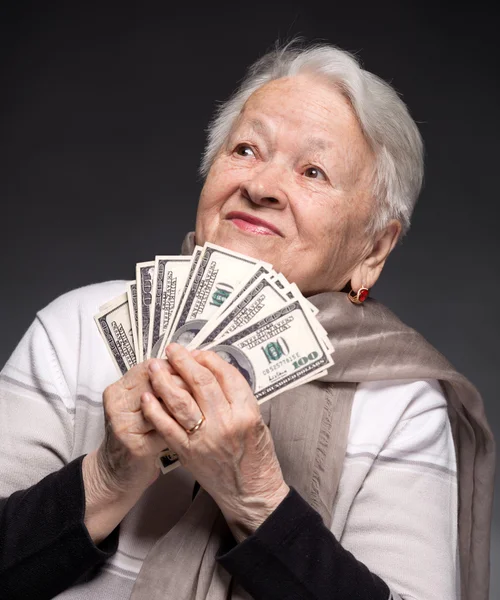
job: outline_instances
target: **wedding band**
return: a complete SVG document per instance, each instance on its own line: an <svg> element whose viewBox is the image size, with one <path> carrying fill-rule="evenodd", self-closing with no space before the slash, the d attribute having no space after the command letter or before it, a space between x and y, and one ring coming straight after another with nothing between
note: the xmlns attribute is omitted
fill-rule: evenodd
<svg viewBox="0 0 500 600"><path fill-rule="evenodd" d="M185 429L186 433L190 435L197 431L201 426L205 420L205 416L202 414L201 418L199 420L193 427L189 429Z"/></svg>

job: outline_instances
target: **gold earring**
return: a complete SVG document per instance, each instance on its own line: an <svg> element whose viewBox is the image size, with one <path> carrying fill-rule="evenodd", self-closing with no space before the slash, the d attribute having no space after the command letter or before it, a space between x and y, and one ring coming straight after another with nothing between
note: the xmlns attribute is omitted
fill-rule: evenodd
<svg viewBox="0 0 500 600"><path fill-rule="evenodd" d="M369 289L363 286L357 291L359 292L355 293L353 289L348 293L348 297L350 301L354 304L361 304L365 301L369 294Z"/></svg>

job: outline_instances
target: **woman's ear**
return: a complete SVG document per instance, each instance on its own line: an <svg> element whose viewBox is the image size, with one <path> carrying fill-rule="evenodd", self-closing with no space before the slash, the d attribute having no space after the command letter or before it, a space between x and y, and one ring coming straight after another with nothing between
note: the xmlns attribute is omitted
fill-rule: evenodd
<svg viewBox="0 0 500 600"><path fill-rule="evenodd" d="M364 259L355 267L351 277L351 288L356 291L363 286L369 289L376 283L384 266L388 256L395 246L401 233L401 226L400 222L396 220L392 220L386 227L375 235L372 245Z"/></svg>

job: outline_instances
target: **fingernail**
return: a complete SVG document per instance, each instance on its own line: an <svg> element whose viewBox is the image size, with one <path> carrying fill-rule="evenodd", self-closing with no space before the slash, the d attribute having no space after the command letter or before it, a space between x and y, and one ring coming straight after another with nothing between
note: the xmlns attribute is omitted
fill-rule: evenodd
<svg viewBox="0 0 500 600"><path fill-rule="evenodd" d="M154 361L150 363L149 368L150 372L156 373L157 372L160 370L160 365L158 361Z"/></svg>

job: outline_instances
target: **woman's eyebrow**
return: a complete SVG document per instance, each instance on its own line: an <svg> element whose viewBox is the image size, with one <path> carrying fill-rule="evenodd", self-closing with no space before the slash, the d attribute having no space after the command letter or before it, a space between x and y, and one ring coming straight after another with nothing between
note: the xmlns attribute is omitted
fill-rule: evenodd
<svg viewBox="0 0 500 600"><path fill-rule="evenodd" d="M268 141L271 136L270 128L261 120L255 117L248 117L243 114L238 121L235 126L230 135L228 136L227 141L229 141L233 135L237 134L237 133L241 135L241 132L251 132L261 136Z"/></svg>
<svg viewBox="0 0 500 600"><path fill-rule="evenodd" d="M260 119L255 117L248 118L243 119L240 123L238 128L250 129L254 132L264 137L270 137L270 130L266 123Z"/></svg>

